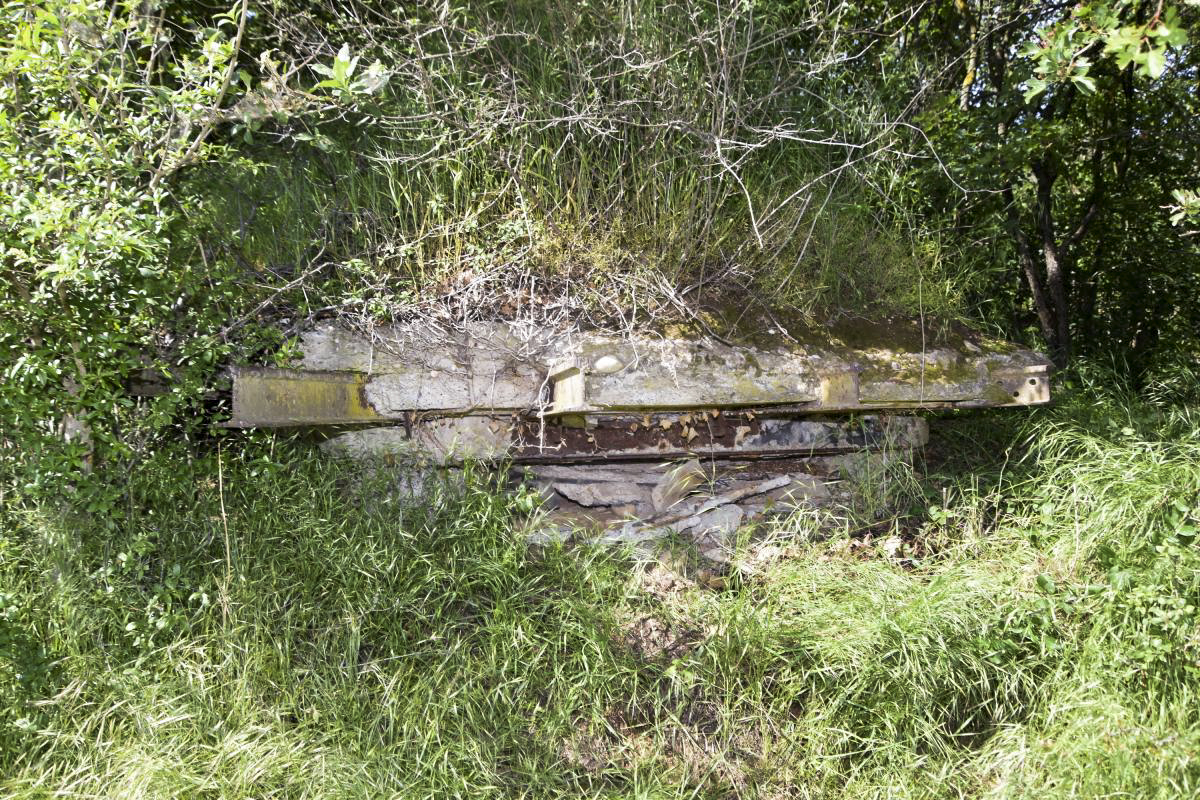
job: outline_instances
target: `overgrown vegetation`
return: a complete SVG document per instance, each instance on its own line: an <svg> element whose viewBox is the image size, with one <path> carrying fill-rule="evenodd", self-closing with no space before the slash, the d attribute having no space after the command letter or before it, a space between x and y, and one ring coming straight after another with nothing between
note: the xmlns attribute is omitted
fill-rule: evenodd
<svg viewBox="0 0 1200 800"><path fill-rule="evenodd" d="M646 570L611 552L528 551L515 523L527 501L497 493L482 473L432 489L426 503L399 506L363 468L304 459L289 442L229 442L216 454L159 453L133 470L121 505L105 516L66 511L54 504L8 502L0 550L4 794L11 797L518 796L971 797L1191 796L1200 790L1200 726L1194 712L1200 677L1199 447L1195 418L1107 400L1081 425L1069 411L1048 412L1030 425L1028 451L1019 461L978 465L975 476L928 476L931 507L897 530L794 519L744 551L728 584L709 589L655 563Z"/></svg>
<svg viewBox="0 0 1200 800"><path fill-rule="evenodd" d="M1099 0L1077 4L478 2L426 4L268 2L13 0L0 7L0 794L9 797L595 796L600 797L1183 797L1199 795L1200 427L1197 422L1197 115L1195 5ZM960 318L1050 351L1071 369L1057 376L1058 410L941 420L928 470L864 473L855 507L757 532L724 584L693 580L674 556L647 566L615 552L527 550L518 527L533 498L503 496L481 471L402 507L370 469L316 460L298 441L220 432L224 365L287 361L292 336L313 320L499 317L620 328L756 301L799 316Z"/></svg>
<svg viewBox="0 0 1200 800"><path fill-rule="evenodd" d="M540 324L630 326L670 317L689 319L708 304L765 305L798 316L968 318L1020 339L1042 338L1061 365L1076 351L1124 360L1136 376L1194 358L1200 318L1191 287L1197 256L1191 225L1196 174L1193 7L1106 0L1081 5L945 6L895 4L598 2L417 4L401 13L374 3L239 2L227 10L196 0L140 3L51 0L4 4L0 136L4 261L1 267L4 460L27 483L58 492L77 468L130 454L130 441L168 435L212 398L223 363L278 358L287 338L318 317L344 316L365 324L405 317L523 316ZM131 388L166 381L172 390L134 403ZM29 451L57 456L28 463Z"/></svg>

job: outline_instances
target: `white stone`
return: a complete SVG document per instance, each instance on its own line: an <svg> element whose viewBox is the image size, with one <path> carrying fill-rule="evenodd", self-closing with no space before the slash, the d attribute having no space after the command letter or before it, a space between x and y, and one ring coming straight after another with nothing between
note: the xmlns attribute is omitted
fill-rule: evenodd
<svg viewBox="0 0 1200 800"><path fill-rule="evenodd" d="M610 355L604 355L596 359L593 365L593 372L600 374L611 374L620 371L625 365L620 359Z"/></svg>
<svg viewBox="0 0 1200 800"><path fill-rule="evenodd" d="M744 517L744 512L738 505L728 504L711 510L697 516L696 523L692 529L694 534L717 538L728 537L735 533L742 524Z"/></svg>

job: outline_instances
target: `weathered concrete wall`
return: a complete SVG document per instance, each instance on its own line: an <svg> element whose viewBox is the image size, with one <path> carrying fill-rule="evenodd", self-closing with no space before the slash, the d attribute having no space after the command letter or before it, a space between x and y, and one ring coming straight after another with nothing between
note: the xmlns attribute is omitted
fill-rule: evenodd
<svg viewBox="0 0 1200 800"><path fill-rule="evenodd" d="M671 535L686 537L711 561L727 559L739 527L837 501L843 486L856 481L856 464L886 465L907 457L929 440L925 419L894 414L905 409L1034 405L1049 401L1049 361L1035 353L962 332L932 344L922 334L876 326L864 333L845 326L799 336L753 331L743 340L644 334L630 337L520 330L501 323L476 323L457 331L384 329L367 336L328 326L304 333L301 359L294 369L234 369L233 427L307 426L322 430L326 452L398 464L396 491L419 492L433 466L480 460L517 463L511 480L535 487L545 501L533 529L539 542L581 536L636 545Z"/></svg>
<svg viewBox="0 0 1200 800"><path fill-rule="evenodd" d="M476 324L463 332L405 335L389 330L368 338L330 326L305 333L299 370L235 370L233 427L345 424L406 419L411 414L468 415L532 415L538 418L693 410L736 411L746 409L784 413L828 413L888 409L1035 405L1049 401L1049 362L1038 354L984 339L958 339L954 345L914 350L897 342L896 346L804 343L795 339L741 346L709 339L677 339L647 336L623 338L592 334L520 336L503 323Z"/></svg>

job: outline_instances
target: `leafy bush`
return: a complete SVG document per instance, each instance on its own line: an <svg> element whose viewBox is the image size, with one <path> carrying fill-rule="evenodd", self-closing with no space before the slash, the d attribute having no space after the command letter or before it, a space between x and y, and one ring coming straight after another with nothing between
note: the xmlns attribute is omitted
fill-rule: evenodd
<svg viewBox="0 0 1200 800"><path fill-rule="evenodd" d="M213 385L217 367L230 356L279 345L280 333L259 327L257 313L283 294L213 247L202 221L220 213L224 201L198 190L210 166L253 174L255 164L233 148L229 137L298 115L308 124L318 122L321 109L338 112L347 98L378 88L378 67L363 73L377 76L367 85L352 76L355 59L341 52L325 70L333 77L304 93L288 83L286 66L268 53L259 58L253 76L240 67L252 15L244 3L229 13L198 17L172 6L103 3L92 0L54 0L36 5L9 3L0 12L4 80L0 86L0 228L4 251L0 277L0 366L6 386L0 397L0 473L27 491L62 492L98 463L112 470L171 425L173 436L196 431L195 418ZM114 498L101 480L90 487L92 511L106 510Z"/></svg>

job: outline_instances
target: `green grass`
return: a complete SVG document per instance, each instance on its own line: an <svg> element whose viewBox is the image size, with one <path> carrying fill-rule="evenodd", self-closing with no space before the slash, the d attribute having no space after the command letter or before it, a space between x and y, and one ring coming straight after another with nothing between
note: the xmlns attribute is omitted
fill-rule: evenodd
<svg viewBox="0 0 1200 800"><path fill-rule="evenodd" d="M689 302L754 295L789 313L964 316L978 277L942 258L940 240L914 220L900 193L903 144L875 91L834 69L821 78L798 69L795 47L802 41L812 64L843 56L843 40L791 8L730 11L708 2L684 6L605 0L599 3L471 4L455 8L451 25L438 10L413 7L410 20L354 20L347 9L327 9L337 34L366 37L355 49L383 61L394 74L386 89L341 123L322 126L309 142L280 147L265 135L240 148L245 161L196 170L192 186L200 212L188 219L201 241L240 268L275 269L290 281L310 263L324 263L295 304L329 306L383 318L407 313L473 281L489 281L465 312L494 317L505 295L530 291L541 303L570 302L575 312L605 323L632 313L652 317L676 311L664 284L679 292L690 287ZM179 258L196 259L190 238Z"/></svg>
<svg viewBox="0 0 1200 800"><path fill-rule="evenodd" d="M1023 451L976 465L981 475L920 474L931 508L892 531L865 536L861 509L831 521L796 518L744 553L724 588L712 589L637 566L621 553L525 549L516 523L522 499L504 496L481 471L460 484L435 486L418 506L389 500L383 475L314 459L294 444L226 443L218 472L214 455L165 454L129 468L120 507L98 517L70 510L70 502L30 504L9 493L0 547L0 797L978 797L1187 797L1200 793L1200 623L1200 558L1194 538L1200 510L1200 436L1193 417L1126 402L1039 412L1019 437L1002 431L995 416L951 421L942 427L992 432ZM895 531L905 536L903 559L888 558L883 539Z"/></svg>

